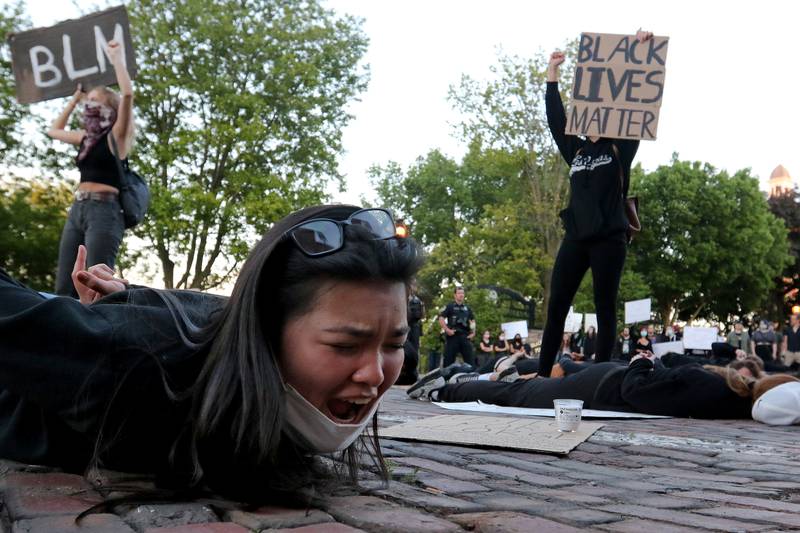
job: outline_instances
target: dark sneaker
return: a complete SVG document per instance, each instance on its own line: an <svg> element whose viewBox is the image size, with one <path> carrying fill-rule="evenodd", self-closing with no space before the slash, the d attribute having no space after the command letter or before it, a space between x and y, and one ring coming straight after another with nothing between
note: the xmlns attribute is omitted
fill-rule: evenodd
<svg viewBox="0 0 800 533"><path fill-rule="evenodd" d="M442 374L442 369L437 369L425 375L407 390L407 395L413 399L429 399L432 392L442 388L446 385L446 381Z"/></svg>
<svg viewBox="0 0 800 533"><path fill-rule="evenodd" d="M480 376L480 374L476 372L463 372L452 375L447 381L448 384L456 384L461 383L478 380Z"/></svg>
<svg viewBox="0 0 800 533"><path fill-rule="evenodd" d="M520 377L516 367L512 365L512 366L508 368L499 374L497 381L506 382L512 382L516 381Z"/></svg>

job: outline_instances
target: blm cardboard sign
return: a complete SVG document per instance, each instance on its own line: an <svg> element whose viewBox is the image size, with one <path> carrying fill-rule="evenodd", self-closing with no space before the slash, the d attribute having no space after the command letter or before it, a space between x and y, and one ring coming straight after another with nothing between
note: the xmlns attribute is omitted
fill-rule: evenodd
<svg viewBox="0 0 800 533"><path fill-rule="evenodd" d="M41 28L10 35L9 40L11 49L13 70L16 82L17 100L21 103L31 103L70 95L74 93L79 82L86 90L97 85L111 85L116 83L115 72L105 51L106 44L113 39L120 43L130 77L135 77L136 68L127 13L123 5L77 19L69 20L47 28Z"/></svg>
<svg viewBox="0 0 800 533"><path fill-rule="evenodd" d="M655 140L660 108L664 90L668 37L655 37L641 44L634 36L609 34L583 33L580 40L570 106L567 118L566 134L627 139Z"/></svg>

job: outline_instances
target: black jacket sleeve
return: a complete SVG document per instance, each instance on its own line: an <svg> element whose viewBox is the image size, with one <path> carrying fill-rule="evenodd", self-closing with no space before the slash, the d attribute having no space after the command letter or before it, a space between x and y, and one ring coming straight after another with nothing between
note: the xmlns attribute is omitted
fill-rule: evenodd
<svg viewBox="0 0 800 533"><path fill-rule="evenodd" d="M567 123L567 119L559 91L558 86L558 82L547 82L545 101L547 121L552 136L562 156L569 166L571 164L578 150L585 143L579 137L565 134Z"/></svg>
<svg viewBox="0 0 800 533"><path fill-rule="evenodd" d="M154 290L138 289L116 293L88 306L70 297L44 298L34 291L20 284L0 269L0 387L60 417L75 429L91 425L106 409L122 382L126 382L130 390L147 387L152 381L161 382L160 374L154 372L156 355L164 367L175 366L193 352L183 341L172 315ZM187 294L185 298L203 299L198 307L200 316L210 316L212 307L221 303L198 294Z"/></svg>
<svg viewBox="0 0 800 533"><path fill-rule="evenodd" d="M60 297L47 300L31 290L19 285L0 271L0 387L49 411L69 416L79 416L73 409L90 376L98 382L112 382L105 374L109 369L98 365L104 354L110 353L113 326L102 314L72 298Z"/></svg>
<svg viewBox="0 0 800 533"><path fill-rule="evenodd" d="M625 375L621 387L621 397L637 411L649 414L699 418L749 418L750 399L737 396L726 384L724 379L695 364L685 365L673 368L654 368L652 362L646 359L640 359L631 363Z"/></svg>

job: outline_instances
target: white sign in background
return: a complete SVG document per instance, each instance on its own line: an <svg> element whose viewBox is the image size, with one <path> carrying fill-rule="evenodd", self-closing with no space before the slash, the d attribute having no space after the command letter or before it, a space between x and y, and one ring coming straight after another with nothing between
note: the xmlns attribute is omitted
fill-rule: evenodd
<svg viewBox="0 0 800 533"><path fill-rule="evenodd" d="M671 342L657 343L653 345L653 352L655 356L659 358L668 353L677 353L681 354L684 353L684 345L682 341Z"/></svg>
<svg viewBox="0 0 800 533"><path fill-rule="evenodd" d="M588 331L589 327L592 326L595 328L596 333L598 328L597 318L597 314L586 313L584 316L584 331Z"/></svg>
<svg viewBox="0 0 800 533"><path fill-rule="evenodd" d="M581 326L583 319L583 314L579 313L574 313L573 307L571 307L564 326L564 331L569 333L573 333L577 332L581 330Z"/></svg>
<svg viewBox="0 0 800 533"><path fill-rule="evenodd" d="M505 332L506 339L510 341L514 338L516 334L520 334L523 340L528 337L529 333L527 321L514 321L516 322L501 323L501 330Z"/></svg>
<svg viewBox="0 0 800 533"><path fill-rule="evenodd" d="M684 348L690 350L694 349L701 350L711 350L711 344L718 341L718 329L713 327L709 328L699 327L685 327L683 330L683 340Z"/></svg>
<svg viewBox="0 0 800 533"><path fill-rule="evenodd" d="M625 324L633 324L639 322L646 322L650 320L651 316L651 307L652 303L650 298L645 299L625 302Z"/></svg>

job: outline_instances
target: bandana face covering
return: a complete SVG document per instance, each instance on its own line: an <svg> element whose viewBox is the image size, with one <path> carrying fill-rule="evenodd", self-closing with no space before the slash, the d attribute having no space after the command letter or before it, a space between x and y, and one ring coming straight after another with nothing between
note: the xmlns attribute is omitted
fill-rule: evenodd
<svg viewBox="0 0 800 533"><path fill-rule="evenodd" d="M79 161L85 158L86 156L102 137L110 131L117 118L117 114L115 109L111 107L97 102L90 101L85 104L83 116L83 127L86 134L78 156Z"/></svg>
<svg viewBox="0 0 800 533"><path fill-rule="evenodd" d="M290 385L285 384L286 417L284 428L292 439L298 444L312 451L323 453L330 453L344 450L349 446L359 437L370 422L379 405L381 397L376 400L373 406L360 423L356 424L343 424L334 422L309 402Z"/></svg>

